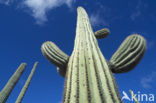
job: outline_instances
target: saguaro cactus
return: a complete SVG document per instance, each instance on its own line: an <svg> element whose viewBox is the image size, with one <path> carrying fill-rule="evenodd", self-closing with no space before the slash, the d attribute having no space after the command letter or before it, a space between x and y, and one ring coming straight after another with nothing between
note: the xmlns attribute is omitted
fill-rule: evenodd
<svg viewBox="0 0 156 103"><path fill-rule="evenodd" d="M17 83L23 73L25 69L27 64L26 63L22 63L18 68L16 71L9 80L5 87L4 87L0 93L0 103L5 103L7 100L10 94Z"/></svg>
<svg viewBox="0 0 156 103"><path fill-rule="evenodd" d="M24 96L27 90L32 78L37 66L38 62L37 61L34 65L32 70L27 80L20 93L16 101L16 103L21 103Z"/></svg>
<svg viewBox="0 0 156 103"><path fill-rule="evenodd" d="M138 62L143 55L145 50L145 41L142 36L137 35L133 35L124 42L114 55L110 61L111 62L107 62L100 50L96 38L98 39L106 37L109 33L109 29L105 29L99 30L100 31L94 33L90 24L87 13L86 12L82 7L78 7L77 11L78 13L77 19L76 36L75 40L74 49L70 57L64 55L67 55L60 50L56 50L57 46L52 44L52 43L47 42L42 45L41 49L44 56L50 61L58 67L59 67L60 72L61 70L65 76L65 82L63 98L63 103L122 103L121 99L120 98L118 90L112 71L114 71L119 72L117 71L123 72L131 70L134 64L138 63ZM132 39L130 38L136 38L134 39L130 40ZM62 56L59 55L62 54ZM130 42L133 41L132 43ZM131 67L130 69L128 68Z"/></svg>

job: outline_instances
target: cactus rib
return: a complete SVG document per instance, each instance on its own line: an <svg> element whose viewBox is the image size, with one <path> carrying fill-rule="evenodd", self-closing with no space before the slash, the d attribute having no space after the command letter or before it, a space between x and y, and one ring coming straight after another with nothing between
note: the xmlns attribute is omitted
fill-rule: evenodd
<svg viewBox="0 0 156 103"><path fill-rule="evenodd" d="M27 64L26 63L22 63L18 68L16 71L9 80L5 87L3 88L0 94L0 103L6 103L7 100L13 89L17 83L23 73L25 69Z"/></svg>
<svg viewBox="0 0 156 103"><path fill-rule="evenodd" d="M133 35L128 36L121 45L111 58L109 64L112 70L112 72L117 73L127 72L131 70L136 66L143 56L146 48L146 43L145 39L141 36L137 34L133 34Z"/></svg>
<svg viewBox="0 0 156 103"><path fill-rule="evenodd" d="M16 103L21 103L24 96L27 90L33 76L37 66L38 62L35 62L35 63L31 72L26 82L25 83L25 84L22 89L16 101Z"/></svg>

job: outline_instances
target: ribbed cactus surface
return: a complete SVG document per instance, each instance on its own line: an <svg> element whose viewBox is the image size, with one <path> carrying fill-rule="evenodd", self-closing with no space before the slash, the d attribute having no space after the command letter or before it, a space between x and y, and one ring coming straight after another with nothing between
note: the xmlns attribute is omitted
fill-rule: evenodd
<svg viewBox="0 0 156 103"><path fill-rule="evenodd" d="M89 21L88 16L85 10L81 7L77 8L78 13L77 22L76 35L74 49L72 54L69 60L67 68L67 72L65 86L64 94L64 98L63 102L66 103L121 103L121 101L118 92L112 73L111 73L106 61L100 50L96 39Z"/></svg>
<svg viewBox="0 0 156 103"><path fill-rule="evenodd" d="M64 77L66 72L66 69L69 58L69 56L63 52L63 51L59 49L60 48L56 46L53 42L48 41L44 43L43 42L41 49L42 52L45 57L53 64L57 66L57 70L60 75Z"/></svg>
<svg viewBox="0 0 156 103"><path fill-rule="evenodd" d="M48 41L44 43L43 44L41 48L43 55L48 58L49 61L55 65L59 66L61 68L67 68L65 66L68 62L69 57L67 56L69 55L67 55L56 46L53 42Z"/></svg>
<svg viewBox="0 0 156 103"><path fill-rule="evenodd" d="M7 100L13 89L20 78L23 73L25 69L27 64L26 63L22 63L18 68L16 71L9 80L6 85L2 90L0 93L0 103L6 103Z"/></svg>
<svg viewBox="0 0 156 103"><path fill-rule="evenodd" d="M112 70L114 73L118 73L127 72L134 68L136 66L143 56L146 48L146 43L145 39L141 36L137 34L133 34L133 35L128 36L121 45L118 49L114 54L110 60L109 65L110 65Z"/></svg>
<svg viewBox="0 0 156 103"><path fill-rule="evenodd" d="M16 101L16 103L21 103L24 96L26 92L31 81L37 66L38 62L37 61L34 65L32 70L26 82L19 95Z"/></svg>
<svg viewBox="0 0 156 103"><path fill-rule="evenodd" d="M86 12L82 7L78 7L77 12L78 12L77 21L76 34L74 46L74 49L70 57L68 56L58 48L55 44L51 42L44 42L41 49L44 56L52 63L57 66L57 69L60 75L65 76L65 82L63 98L63 103L122 103L121 99L120 98L117 86L115 82L115 79L112 73L112 72L116 73L120 73L129 71L133 69L143 56L146 47L146 43L145 39L141 36L136 34L131 35L123 42L119 48L114 54L110 60L111 61L106 61L106 60L100 50L98 44L97 39L100 39L106 37L109 33L109 29L101 29L94 33L90 24L87 13Z"/></svg>

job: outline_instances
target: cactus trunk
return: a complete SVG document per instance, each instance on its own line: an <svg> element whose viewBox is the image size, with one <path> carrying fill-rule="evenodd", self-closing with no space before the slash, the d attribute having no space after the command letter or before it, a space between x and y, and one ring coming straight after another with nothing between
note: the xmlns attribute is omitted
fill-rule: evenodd
<svg viewBox="0 0 156 103"><path fill-rule="evenodd" d="M11 78L9 80L5 87L4 87L0 93L0 103L6 103L7 100L13 89L20 78L24 71L26 67L26 63L22 63L18 68Z"/></svg>
<svg viewBox="0 0 156 103"><path fill-rule="evenodd" d="M86 12L82 7L79 7L78 10L77 25L76 32L76 36L74 48L73 52L69 60L67 68L66 78L63 103L67 103L121 103L121 100L115 83L114 78L104 57L99 49L97 41L95 37Z"/></svg>
<svg viewBox="0 0 156 103"><path fill-rule="evenodd" d="M32 70L26 82L19 95L16 101L16 103L21 103L24 96L27 90L32 78L37 66L38 62L37 61L34 65Z"/></svg>

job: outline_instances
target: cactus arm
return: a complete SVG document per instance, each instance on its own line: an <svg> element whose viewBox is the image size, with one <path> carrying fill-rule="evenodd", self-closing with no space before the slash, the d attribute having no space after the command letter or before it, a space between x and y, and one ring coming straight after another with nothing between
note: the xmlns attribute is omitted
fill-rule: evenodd
<svg viewBox="0 0 156 103"><path fill-rule="evenodd" d="M120 73L127 72L133 69L139 62L143 56L146 49L146 43L145 39L141 36L137 34L133 34L133 35L128 36L124 41L119 48L114 54L111 58L109 64L112 70L112 72L116 73Z"/></svg>
<svg viewBox="0 0 156 103"><path fill-rule="evenodd" d="M3 88L0 94L0 103L6 103L7 100L13 89L17 83L23 73L25 69L27 64L26 63L22 63L18 68L16 71L9 80L5 87Z"/></svg>
<svg viewBox="0 0 156 103"><path fill-rule="evenodd" d="M53 42L48 41L44 43L43 42L41 49L42 53L50 62L58 67L57 69L58 71L61 76L65 76L66 71L66 67L69 59L69 56L66 54L56 46Z"/></svg>
<svg viewBox="0 0 156 103"><path fill-rule="evenodd" d="M16 101L16 103L21 103L24 96L26 92L31 81L37 66L38 62L35 62L35 63L31 72L26 82L19 95Z"/></svg>
<svg viewBox="0 0 156 103"><path fill-rule="evenodd" d="M105 28L100 30L99 30L94 33L96 38L99 39L101 39L107 37L110 33L109 29Z"/></svg>
<svg viewBox="0 0 156 103"><path fill-rule="evenodd" d="M98 46L98 44L89 22L88 16L84 9L82 7L78 7L78 17L77 22L76 35L74 49L72 55L69 60L67 68L66 79L64 93L64 97L63 102L66 103L116 103L121 103L121 101L116 91L116 87L114 83L114 78L113 78L106 61L100 50Z"/></svg>

